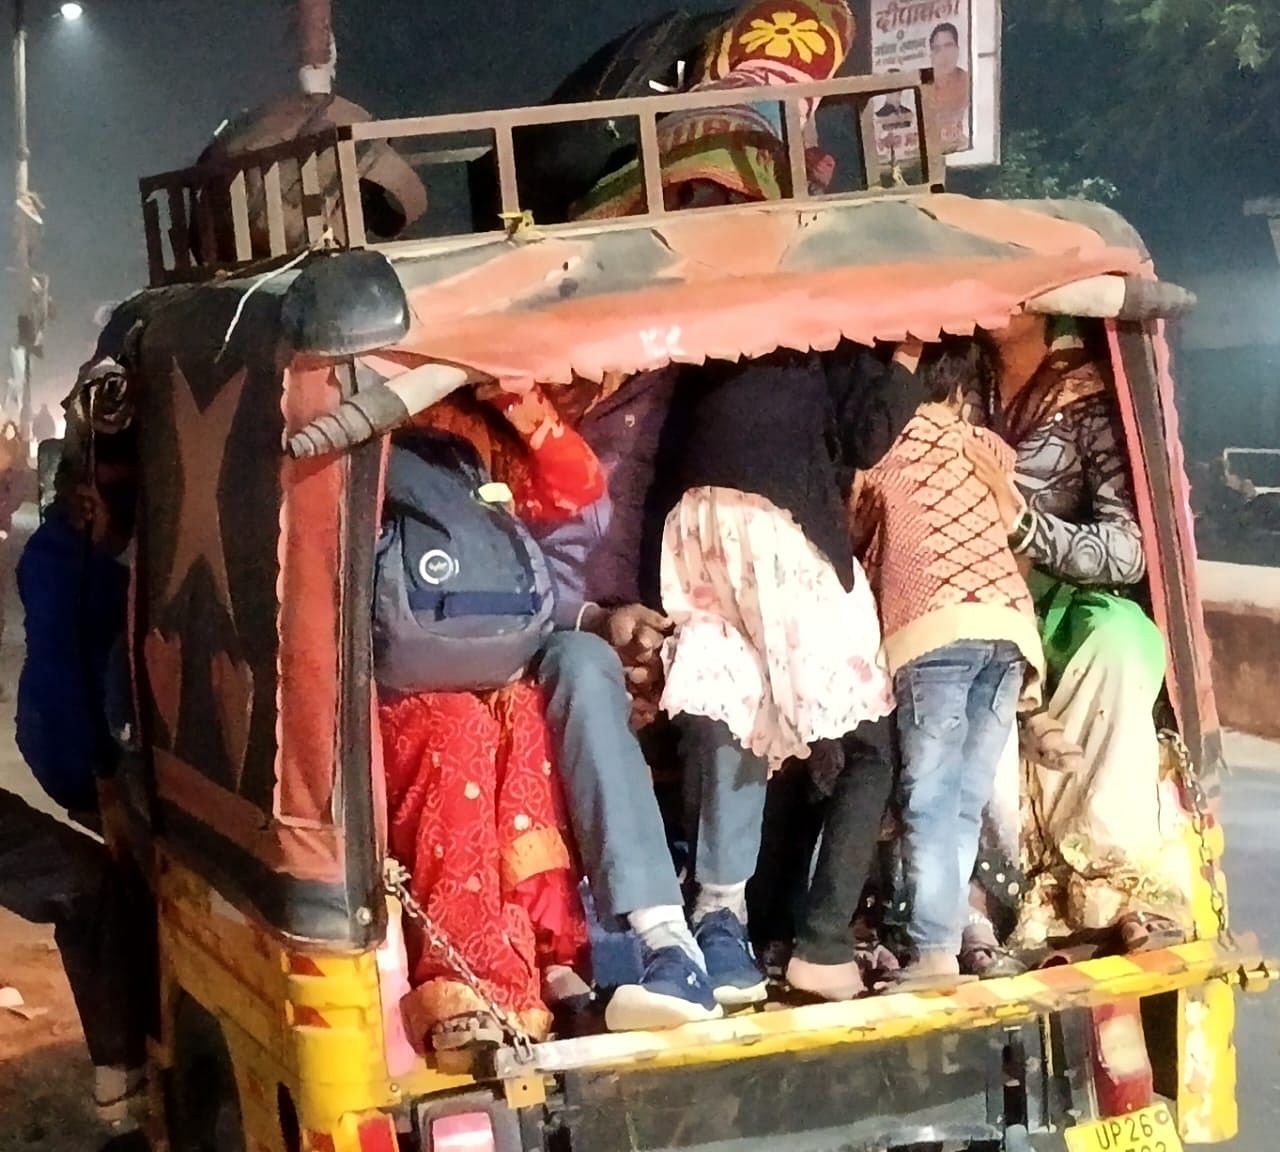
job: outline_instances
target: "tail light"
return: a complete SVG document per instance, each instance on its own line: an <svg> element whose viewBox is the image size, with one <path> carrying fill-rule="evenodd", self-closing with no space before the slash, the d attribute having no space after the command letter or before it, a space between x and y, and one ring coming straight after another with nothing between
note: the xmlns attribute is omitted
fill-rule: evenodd
<svg viewBox="0 0 1280 1152"><path fill-rule="evenodd" d="M433 1119L430 1123L430 1147L428 1152L495 1152L496 1143L492 1120L487 1112L479 1111L454 1114Z"/></svg>
<svg viewBox="0 0 1280 1152"><path fill-rule="evenodd" d="M362 1120L357 1127L358 1143L361 1152L398 1152L398 1143L393 1118L383 1115L378 1115Z"/></svg>
<svg viewBox="0 0 1280 1152"><path fill-rule="evenodd" d="M1122 1115L1150 1106L1154 1096L1153 1075L1146 1044L1139 1000L1126 1000L1093 1008L1091 1015L1094 1040L1093 1069L1098 1115L1104 1118Z"/></svg>

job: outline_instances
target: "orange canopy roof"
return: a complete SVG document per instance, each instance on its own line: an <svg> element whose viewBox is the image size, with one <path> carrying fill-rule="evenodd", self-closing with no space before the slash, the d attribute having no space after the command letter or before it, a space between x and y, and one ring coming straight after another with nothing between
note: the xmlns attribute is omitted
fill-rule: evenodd
<svg viewBox="0 0 1280 1152"><path fill-rule="evenodd" d="M368 358L389 376L429 358L466 365L515 387L651 369L667 363L762 355L779 347L829 349L843 337L860 343L1001 328L1027 301L1048 290L1097 275L1141 272L1145 255L1127 244L1110 244L1094 229L1027 206L934 195L873 200L759 205L553 233L542 239L485 241L461 250L397 259L415 316L411 331L395 351Z"/></svg>

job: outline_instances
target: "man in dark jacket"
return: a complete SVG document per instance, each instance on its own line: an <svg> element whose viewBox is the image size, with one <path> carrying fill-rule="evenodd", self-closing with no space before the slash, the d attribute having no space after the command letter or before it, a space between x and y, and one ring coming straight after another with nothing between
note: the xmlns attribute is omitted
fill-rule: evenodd
<svg viewBox="0 0 1280 1152"><path fill-rule="evenodd" d="M131 527L127 476L120 465L99 463L97 487L72 488L69 469L63 469L59 497L28 543L17 566L18 587L25 614L27 651L17 691L17 745L42 788L59 806L73 813L93 812L98 806L96 778L110 774L118 754L105 718L106 678L111 648L125 629L128 570L118 559Z"/></svg>
<svg viewBox="0 0 1280 1152"><path fill-rule="evenodd" d="M27 651L18 691L17 743L43 790L79 824L97 829L100 820L99 785L114 773L118 754L108 724L108 676L113 648L125 631L129 571L119 560L132 530L134 491L127 453L101 452L93 485L78 485L71 467L61 468L56 505L28 543L18 566L18 584L26 614ZM147 1008L149 910L105 846L79 829L33 808L17 796L0 790L0 904L33 923L51 923L95 1069L95 1101L104 1120L124 1120L129 1099L142 1092Z"/></svg>

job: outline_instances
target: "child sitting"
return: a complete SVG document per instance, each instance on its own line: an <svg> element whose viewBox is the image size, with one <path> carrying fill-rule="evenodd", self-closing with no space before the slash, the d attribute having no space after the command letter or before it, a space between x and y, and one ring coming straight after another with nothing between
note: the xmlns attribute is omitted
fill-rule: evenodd
<svg viewBox="0 0 1280 1152"><path fill-rule="evenodd" d="M984 351L977 342L955 341L934 349L924 368L928 397L882 460L862 475L855 518L861 557L880 603L887 660L894 680L902 761L903 845L911 908L907 929L912 955L895 982L916 990L959 982L958 953L967 912L967 887L977 854L982 813L992 794L998 761L1013 733L1019 703L1037 700L1044 660L1030 597L1007 539L1012 526L964 450L973 436L987 440L1006 468L1012 470L1014 453L992 434L969 425L961 414L961 396L981 367Z"/></svg>

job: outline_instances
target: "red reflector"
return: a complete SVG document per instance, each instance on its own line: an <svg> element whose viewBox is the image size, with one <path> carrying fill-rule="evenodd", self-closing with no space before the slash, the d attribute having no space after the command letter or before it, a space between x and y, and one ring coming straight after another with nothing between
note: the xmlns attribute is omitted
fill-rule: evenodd
<svg viewBox="0 0 1280 1152"><path fill-rule="evenodd" d="M288 969L290 974L299 976L312 977L324 977L324 972L312 958L301 954L289 954L288 959Z"/></svg>
<svg viewBox="0 0 1280 1152"><path fill-rule="evenodd" d="M1099 1006L1092 1011L1095 1042L1094 1081L1099 1114L1106 1118L1124 1115L1148 1107L1154 1100L1153 1074L1146 1045L1139 1000L1127 1000Z"/></svg>
<svg viewBox="0 0 1280 1152"><path fill-rule="evenodd" d="M329 1029L329 1024L321 1013L316 1009L302 1005L293 1005L293 1024L298 1027L308 1027L322 1029Z"/></svg>
<svg viewBox="0 0 1280 1152"><path fill-rule="evenodd" d="M397 1142L393 1122L389 1116L375 1116L360 1122L357 1129L359 1147L362 1152L397 1152Z"/></svg>
<svg viewBox="0 0 1280 1152"><path fill-rule="evenodd" d="M456 1114L435 1119L431 1123L431 1152L495 1152L495 1139L490 1116L484 1112Z"/></svg>

